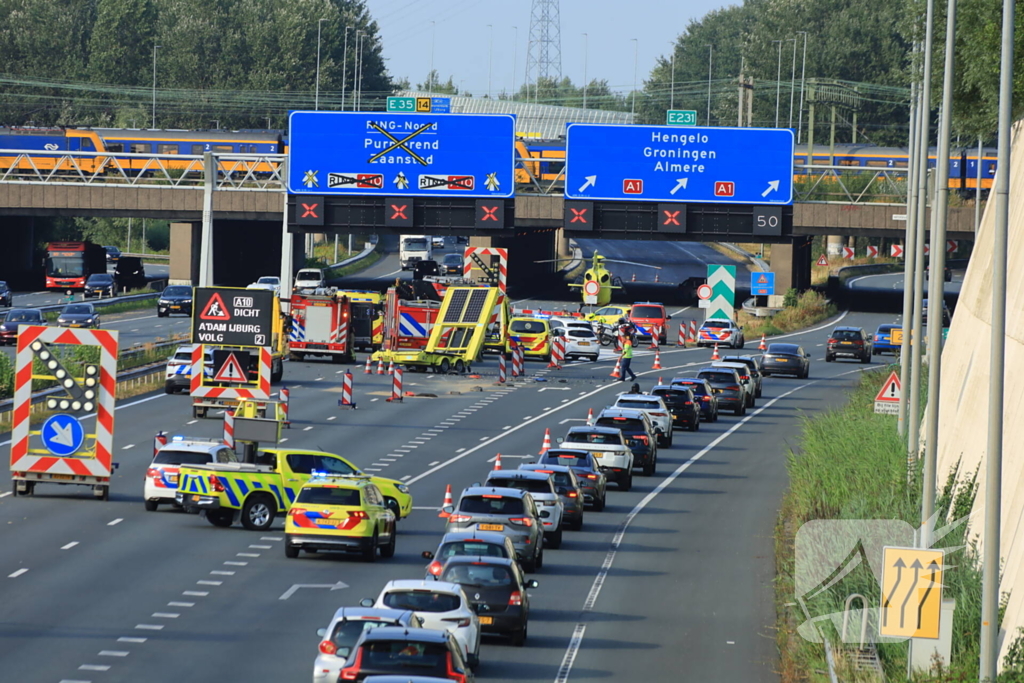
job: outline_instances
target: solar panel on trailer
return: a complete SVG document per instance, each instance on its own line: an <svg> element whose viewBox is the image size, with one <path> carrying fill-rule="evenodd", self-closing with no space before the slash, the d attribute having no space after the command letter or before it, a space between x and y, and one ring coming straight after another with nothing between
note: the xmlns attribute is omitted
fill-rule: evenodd
<svg viewBox="0 0 1024 683"><path fill-rule="evenodd" d="M460 322L461 315L467 298L469 294L469 290L459 289L451 293L451 297L448 303L443 322L446 323L456 323Z"/></svg>
<svg viewBox="0 0 1024 683"><path fill-rule="evenodd" d="M466 322L475 323L479 321L484 309L485 303L489 292L485 289L477 289L470 292L470 300L462 319L462 322Z"/></svg>

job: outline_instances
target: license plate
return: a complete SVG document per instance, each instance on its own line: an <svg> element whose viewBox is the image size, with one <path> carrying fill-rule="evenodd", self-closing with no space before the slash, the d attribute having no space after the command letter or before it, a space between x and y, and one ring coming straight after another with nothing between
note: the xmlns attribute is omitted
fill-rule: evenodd
<svg viewBox="0 0 1024 683"><path fill-rule="evenodd" d="M581 346L589 346L592 344L589 342L578 342L578 345Z"/></svg>
<svg viewBox="0 0 1024 683"><path fill-rule="evenodd" d="M170 306L170 309L175 310L179 310L180 308L181 307L177 305L174 305Z"/></svg>
<svg viewBox="0 0 1024 683"><path fill-rule="evenodd" d="M851 346L853 345L852 342L841 342L840 345L843 346Z"/></svg>
<svg viewBox="0 0 1024 683"><path fill-rule="evenodd" d="M503 531L505 525L499 524L479 524L478 527L479 530L488 531Z"/></svg>
<svg viewBox="0 0 1024 683"><path fill-rule="evenodd" d="M51 474L52 479L61 480L73 480L73 475L61 474Z"/></svg>
<svg viewBox="0 0 1024 683"><path fill-rule="evenodd" d="M712 390L714 394L719 394L723 393L724 390L715 388L712 389L714 390Z"/></svg>
<svg viewBox="0 0 1024 683"><path fill-rule="evenodd" d="M481 625L489 625L493 624L493 617L489 616L480 616L479 621Z"/></svg>
<svg viewBox="0 0 1024 683"><path fill-rule="evenodd" d="M785 358L778 358L774 360L777 362L789 362L789 360Z"/></svg>

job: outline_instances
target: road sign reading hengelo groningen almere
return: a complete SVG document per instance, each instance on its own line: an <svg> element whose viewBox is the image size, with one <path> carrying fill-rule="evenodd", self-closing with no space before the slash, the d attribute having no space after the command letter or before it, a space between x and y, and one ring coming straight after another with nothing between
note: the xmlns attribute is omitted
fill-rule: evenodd
<svg viewBox="0 0 1024 683"><path fill-rule="evenodd" d="M257 290L221 287L198 287L194 289L191 343L199 344L266 347L272 344L274 293L268 290Z"/></svg>
<svg viewBox="0 0 1024 683"><path fill-rule="evenodd" d="M786 129L731 128L586 124L569 124L567 131L565 176L565 195L567 199L754 204L792 204L793 132Z"/></svg>
<svg viewBox="0 0 1024 683"><path fill-rule="evenodd" d="M514 196L514 144L515 118L511 115L492 115L359 112L306 112L291 112L288 154L288 191L293 194L320 195L376 195L392 197L468 197L501 198Z"/></svg>

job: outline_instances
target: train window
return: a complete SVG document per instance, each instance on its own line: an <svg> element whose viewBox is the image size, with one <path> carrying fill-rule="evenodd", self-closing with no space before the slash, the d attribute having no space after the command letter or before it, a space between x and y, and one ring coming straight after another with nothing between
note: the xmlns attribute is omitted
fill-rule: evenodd
<svg viewBox="0 0 1024 683"><path fill-rule="evenodd" d="M233 145L211 145L211 151L216 152L233 152L234 150Z"/></svg>
<svg viewBox="0 0 1024 683"><path fill-rule="evenodd" d="M81 151L95 151L95 148L91 139L85 138L81 138Z"/></svg>
<svg viewBox="0 0 1024 683"><path fill-rule="evenodd" d="M825 157L821 158L813 158L813 165L831 165L829 157Z"/></svg>
<svg viewBox="0 0 1024 683"><path fill-rule="evenodd" d="M157 144L157 152L160 154L179 154L179 146L176 144Z"/></svg>
<svg viewBox="0 0 1024 683"><path fill-rule="evenodd" d="M881 160L868 160L866 164L869 167L889 167L893 164L891 161Z"/></svg>
<svg viewBox="0 0 1024 683"><path fill-rule="evenodd" d="M908 164L906 160L895 160L896 161L892 164L894 167L901 168L907 168Z"/></svg>
<svg viewBox="0 0 1024 683"><path fill-rule="evenodd" d="M191 153L194 155L202 155L205 150L203 144L193 144L191 147Z"/></svg>
<svg viewBox="0 0 1024 683"><path fill-rule="evenodd" d="M848 158L838 159L838 165L845 166L861 166L860 161L857 159Z"/></svg>
<svg viewBox="0 0 1024 683"><path fill-rule="evenodd" d="M152 145L149 143L130 143L129 150L130 153L150 153L152 150Z"/></svg>
<svg viewBox="0 0 1024 683"><path fill-rule="evenodd" d="M123 143L106 143L106 150L110 152L124 152L124 147Z"/></svg>

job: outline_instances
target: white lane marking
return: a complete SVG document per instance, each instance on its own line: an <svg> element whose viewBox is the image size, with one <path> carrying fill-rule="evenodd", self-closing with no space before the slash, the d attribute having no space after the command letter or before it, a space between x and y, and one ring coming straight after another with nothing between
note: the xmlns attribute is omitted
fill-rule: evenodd
<svg viewBox="0 0 1024 683"><path fill-rule="evenodd" d="M79 670L96 671L108 671L111 667L107 665L83 664L78 667Z"/></svg>
<svg viewBox="0 0 1024 683"><path fill-rule="evenodd" d="M481 441L485 441L492 437L483 437L479 440Z"/></svg>
<svg viewBox="0 0 1024 683"><path fill-rule="evenodd" d="M379 400L378 398L374 398L369 400L371 401L369 402L375 402Z"/></svg>
<svg viewBox="0 0 1024 683"><path fill-rule="evenodd" d="M193 607L196 603L192 602L170 601L166 604L170 607Z"/></svg>
<svg viewBox="0 0 1024 683"><path fill-rule="evenodd" d="M226 561L222 563L227 566L247 566L249 562L241 561Z"/></svg>
<svg viewBox="0 0 1024 683"><path fill-rule="evenodd" d="M118 637L117 642L135 643L139 644L147 642L148 639L143 637Z"/></svg>
<svg viewBox="0 0 1024 683"><path fill-rule="evenodd" d="M98 653L98 656L125 657L127 657L129 653L128 651L103 650Z"/></svg>
<svg viewBox="0 0 1024 683"><path fill-rule="evenodd" d="M246 553L238 552L240 553L236 553L236 556L242 557L257 558L261 556L261 554L259 553Z"/></svg>
<svg viewBox="0 0 1024 683"><path fill-rule="evenodd" d="M435 461L433 462L428 464L428 466L433 466L439 464L440 461Z"/></svg>
<svg viewBox="0 0 1024 683"><path fill-rule="evenodd" d="M128 450L135 447L135 444L129 444L123 447L122 446L122 450Z"/></svg>
<svg viewBox="0 0 1024 683"><path fill-rule="evenodd" d="M81 680L75 679L60 679L62 680L58 683L92 683L92 681Z"/></svg>
<svg viewBox="0 0 1024 683"><path fill-rule="evenodd" d="M123 518L116 518L107 524L107 526L113 526L118 524L123 521Z"/></svg>
<svg viewBox="0 0 1024 683"><path fill-rule="evenodd" d="M16 578L30 570L27 568L21 568L12 573L8 575L8 578Z"/></svg>
<svg viewBox="0 0 1024 683"><path fill-rule="evenodd" d="M196 582L198 585L202 585L219 586L223 584L223 581L200 580Z"/></svg>
<svg viewBox="0 0 1024 683"><path fill-rule="evenodd" d="M164 627L164 625L142 624L137 624L135 629L142 630L162 630Z"/></svg>
<svg viewBox="0 0 1024 683"><path fill-rule="evenodd" d="M0 498L6 497L12 494L11 490L6 492L0 493Z"/></svg>
<svg viewBox="0 0 1024 683"><path fill-rule="evenodd" d="M182 595L197 597L204 597L209 595L209 591L183 591Z"/></svg>
<svg viewBox="0 0 1024 683"><path fill-rule="evenodd" d="M657 496L669 486L692 465L714 449L748 422L784 398L810 386L817 384L822 380L814 380L793 388L772 399L740 420L677 468L637 503L624 519L611 542L611 546L586 598L582 613L592 611L630 524ZM574 631L574 636L567 649L556 683L567 681L574 660L581 646L585 624L578 622ZM864 371L865 368L832 376L839 377Z"/></svg>
<svg viewBox="0 0 1024 683"><path fill-rule="evenodd" d="M363 469L366 471L377 472L383 471L380 469L382 468L375 468L367 467ZM388 465L384 465L385 468Z"/></svg>
<svg viewBox="0 0 1024 683"><path fill-rule="evenodd" d="M288 437L283 437L280 441L279 443L281 443L285 442L289 440Z"/></svg>
<svg viewBox="0 0 1024 683"><path fill-rule="evenodd" d="M304 428L303 431L309 431L313 429L313 426L308 426Z"/></svg>
<svg viewBox="0 0 1024 683"><path fill-rule="evenodd" d="M413 449L418 448L420 444L419 444L407 443L409 444L405 444L405 448L408 449Z"/></svg>
<svg viewBox="0 0 1024 683"><path fill-rule="evenodd" d="M397 457L382 457L380 460L383 462L387 462L389 463L397 461Z"/></svg>
<svg viewBox="0 0 1024 683"><path fill-rule="evenodd" d="M388 454L388 457L397 458L402 458L407 453L392 453Z"/></svg>
<svg viewBox="0 0 1024 683"><path fill-rule="evenodd" d="M512 425L507 425L502 428L503 430L507 430L512 428Z"/></svg>
<svg viewBox="0 0 1024 683"><path fill-rule="evenodd" d="M326 419L329 421L332 421L336 419L336 416L330 416Z"/></svg>
<svg viewBox="0 0 1024 683"><path fill-rule="evenodd" d="M227 576L231 576L235 575L235 571L225 570L214 570L209 573L212 575Z"/></svg>
<svg viewBox="0 0 1024 683"><path fill-rule="evenodd" d="M568 422L569 422L579 421L586 422L586 418L567 418L560 421L559 424L564 424Z"/></svg>
<svg viewBox="0 0 1024 683"><path fill-rule="evenodd" d="M735 643L735 641L726 641L726 643L730 645L734 645Z"/></svg>
<svg viewBox="0 0 1024 683"><path fill-rule="evenodd" d="M165 618L176 619L181 615L178 613L155 612L150 616L157 618Z"/></svg>
<svg viewBox="0 0 1024 683"><path fill-rule="evenodd" d="M457 449L456 453L460 453L466 450L465 448L459 448L461 449Z"/></svg>
<svg viewBox="0 0 1024 683"><path fill-rule="evenodd" d="M189 425L194 424L198 422L198 420L192 420L188 422L187 423L185 423Z"/></svg>
<svg viewBox="0 0 1024 683"><path fill-rule="evenodd" d="M321 381L325 378L321 377L318 377L317 379L316 377L314 381Z"/></svg>
<svg viewBox="0 0 1024 683"><path fill-rule="evenodd" d="M430 433L443 433L443 430L434 428L435 429L428 429L427 432Z"/></svg>
<svg viewBox="0 0 1024 683"><path fill-rule="evenodd" d="M272 549L272 546L268 545L251 544L247 547L254 549Z"/></svg>
<svg viewBox="0 0 1024 683"><path fill-rule="evenodd" d="M67 550L72 548L78 545L80 543L76 541L73 541L65 545L60 548L62 550Z"/></svg>
<svg viewBox="0 0 1024 683"><path fill-rule="evenodd" d="M440 508L432 507L419 507L415 506L411 508L414 510L431 511L438 511L439 509Z"/></svg>
<svg viewBox="0 0 1024 683"><path fill-rule="evenodd" d="M411 478L412 475L406 475L401 478L401 481L406 481Z"/></svg>
<svg viewBox="0 0 1024 683"><path fill-rule="evenodd" d="M275 536L261 536L261 540L272 541L279 541L283 540L283 537Z"/></svg>

